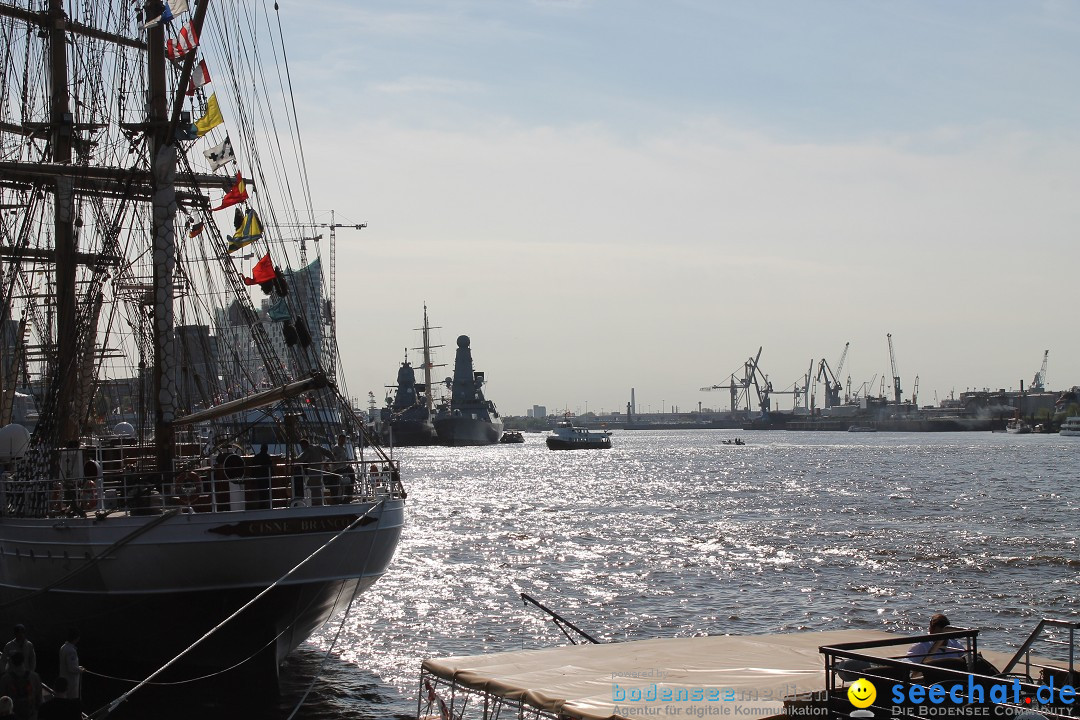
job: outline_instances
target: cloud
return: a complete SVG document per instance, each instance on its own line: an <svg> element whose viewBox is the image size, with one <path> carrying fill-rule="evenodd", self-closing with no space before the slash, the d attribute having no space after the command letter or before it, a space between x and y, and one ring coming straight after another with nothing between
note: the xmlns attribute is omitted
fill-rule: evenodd
<svg viewBox="0 0 1080 720"><path fill-rule="evenodd" d="M371 88L377 92L390 94L405 95L417 94L421 95L440 94L447 95L480 94L485 90L480 83L447 78L414 76L406 76L393 81L373 84Z"/></svg>

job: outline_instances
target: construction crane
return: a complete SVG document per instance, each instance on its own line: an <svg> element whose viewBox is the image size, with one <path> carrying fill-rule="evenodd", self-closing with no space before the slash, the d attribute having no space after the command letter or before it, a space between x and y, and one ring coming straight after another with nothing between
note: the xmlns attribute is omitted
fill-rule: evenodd
<svg viewBox="0 0 1080 720"><path fill-rule="evenodd" d="M1030 386L1029 390L1033 392L1045 392L1048 357L1049 350L1047 348L1044 352L1043 360L1040 371L1035 376Z"/></svg>
<svg viewBox="0 0 1080 720"><path fill-rule="evenodd" d="M895 403L899 405L901 401L902 392L901 387L901 379L898 373L896 365L894 350L891 333L888 333L887 336L893 384L894 396Z"/></svg>
<svg viewBox="0 0 1080 720"><path fill-rule="evenodd" d="M337 349L336 326L336 228L349 228L360 230L367 227L366 223L351 224L347 223L337 223L335 211L330 210L330 223L309 223L277 224L277 228L327 228L329 232L329 290L326 301L326 310L323 314L323 321L327 328L329 341L326 346L327 358L327 375L333 378L336 372L336 357ZM300 244L300 261L302 267L307 267L306 241L311 240L316 241L322 238L321 234L316 236L299 238Z"/></svg>

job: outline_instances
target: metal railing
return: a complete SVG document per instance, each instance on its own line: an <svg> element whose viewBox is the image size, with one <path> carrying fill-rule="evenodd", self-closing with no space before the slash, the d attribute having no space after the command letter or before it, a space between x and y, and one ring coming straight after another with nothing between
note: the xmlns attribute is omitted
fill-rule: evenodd
<svg viewBox="0 0 1080 720"><path fill-rule="evenodd" d="M999 670L983 657L978 651L978 630L960 629L926 635L823 646L819 648L825 659L826 701L829 718L853 717L870 712L877 716L924 718L929 714L973 715L984 714L1014 714L1034 710L1049 718L1071 718L1075 709L1060 693L1063 682L1072 685L1076 675L1073 667L1075 630L1080 623L1044 619L1004 669ZM1031 658L1030 648L1046 627L1065 627L1069 629L1069 641L1051 641L1070 645L1068 669L1039 662ZM916 661L907 657L906 648L915 642L958 640L965 646L959 656ZM855 709L846 690L860 679L868 680L875 687L875 698L867 707ZM1024 673L1018 674L1015 670L1022 657L1027 658ZM1054 689L1049 691L1045 684L1050 677L1056 678ZM1040 671L1038 679L1030 673L1033 667Z"/></svg>

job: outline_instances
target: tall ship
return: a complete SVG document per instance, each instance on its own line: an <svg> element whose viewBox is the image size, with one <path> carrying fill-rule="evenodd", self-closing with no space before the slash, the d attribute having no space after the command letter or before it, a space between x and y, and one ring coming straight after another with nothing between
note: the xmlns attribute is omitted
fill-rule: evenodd
<svg viewBox="0 0 1080 720"><path fill-rule="evenodd" d="M503 423L493 402L485 399L482 388L485 382L484 372L474 371L469 336L462 335L457 338L457 346L453 379L447 379L451 392L450 403L437 414L434 422L440 444L455 446L474 446L498 443L502 435Z"/></svg>
<svg viewBox="0 0 1080 720"><path fill-rule="evenodd" d="M335 349L333 243L328 265L294 241L318 227L298 138L276 137L300 127L288 84L281 36L242 5L202 1L190 12L183 0L134 6L126 0L0 2L3 89L0 110L0 605L4 619L22 623L39 648L61 647L69 627L77 627L100 676L174 682L228 672L274 682L283 658L333 614L348 607L387 570L397 547L405 511L399 467L364 432L351 407ZM17 386L32 395L37 416L32 431L12 421ZM38 673L55 678L56 653L39 653Z"/></svg>

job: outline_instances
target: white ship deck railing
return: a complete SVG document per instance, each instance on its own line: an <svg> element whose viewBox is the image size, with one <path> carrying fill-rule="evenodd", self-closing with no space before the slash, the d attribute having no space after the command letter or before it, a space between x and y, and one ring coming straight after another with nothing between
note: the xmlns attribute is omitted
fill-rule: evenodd
<svg viewBox="0 0 1080 720"><path fill-rule="evenodd" d="M350 473L324 469L328 465L339 467L342 462L297 463L276 457L267 486L254 476L249 462L245 462L241 473L231 478L221 466L200 466L175 473L172 478L163 480L154 472L143 472L135 464L125 473L106 461L99 463L100 472L64 480L18 480L8 472L0 474L0 514L31 517L37 516L56 517L117 513L154 516L174 507L184 512L230 512L242 510L275 509L317 504L310 495L317 486L306 481L316 475L322 483L322 505L374 502L380 498L405 496L397 460L349 461ZM43 512L34 512L33 508L44 508Z"/></svg>

